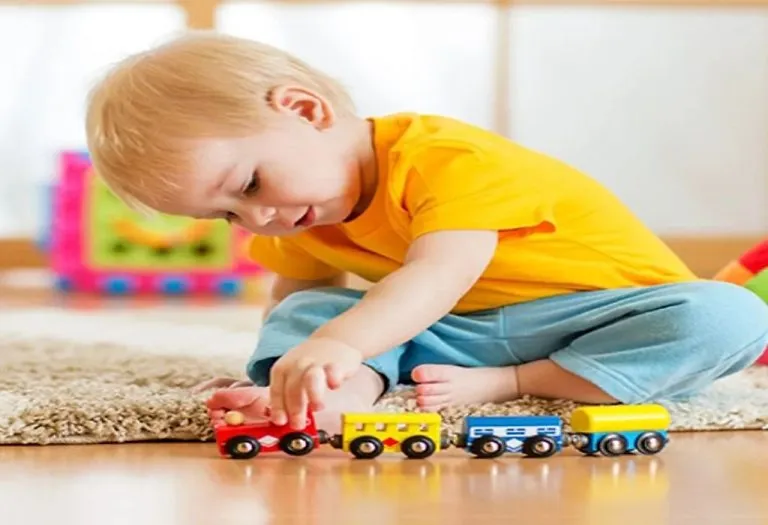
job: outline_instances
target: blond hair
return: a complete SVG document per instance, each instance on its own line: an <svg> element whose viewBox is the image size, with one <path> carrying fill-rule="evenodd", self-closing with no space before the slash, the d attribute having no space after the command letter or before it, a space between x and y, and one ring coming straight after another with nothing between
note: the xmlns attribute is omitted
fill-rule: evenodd
<svg viewBox="0 0 768 525"><path fill-rule="evenodd" d="M95 171L115 194L134 209L151 209L181 187L177 176L190 168L190 140L203 138L244 136L263 129L275 113L269 109L268 95L273 88L286 84L299 85L315 91L328 100L339 117L353 115L354 104L339 82L288 53L260 42L204 31L192 31L149 50L130 56L119 63L89 92L86 122L87 143Z"/></svg>

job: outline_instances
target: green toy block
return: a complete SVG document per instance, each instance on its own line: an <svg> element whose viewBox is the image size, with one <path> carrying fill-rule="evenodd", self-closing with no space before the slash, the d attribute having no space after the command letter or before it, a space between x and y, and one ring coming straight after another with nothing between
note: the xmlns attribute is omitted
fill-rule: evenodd
<svg viewBox="0 0 768 525"><path fill-rule="evenodd" d="M745 287L763 299L768 304L768 269L764 269L751 279L745 283Z"/></svg>
<svg viewBox="0 0 768 525"><path fill-rule="evenodd" d="M230 267L232 255L232 237L228 225L223 221L218 221L212 225L211 231L198 241L160 248L136 243L121 237L115 227L116 222L121 220L129 222L139 229L160 234L182 231L192 224L193 219L161 214L146 216L125 206L99 179L94 179L89 190L93 192L88 202L89 229L88 234L88 259L93 267L105 269L168 271L171 270L180 271L200 269L212 270Z"/></svg>

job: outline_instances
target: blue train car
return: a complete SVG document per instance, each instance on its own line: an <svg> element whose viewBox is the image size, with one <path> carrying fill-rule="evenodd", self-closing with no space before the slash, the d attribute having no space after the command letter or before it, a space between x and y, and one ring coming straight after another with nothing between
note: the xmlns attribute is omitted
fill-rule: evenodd
<svg viewBox="0 0 768 525"><path fill-rule="evenodd" d="M528 457L549 457L562 450L564 444L562 419L555 416L467 416L463 422L462 430L456 437L456 446L464 449L479 458L495 458L507 453L521 453Z"/></svg>

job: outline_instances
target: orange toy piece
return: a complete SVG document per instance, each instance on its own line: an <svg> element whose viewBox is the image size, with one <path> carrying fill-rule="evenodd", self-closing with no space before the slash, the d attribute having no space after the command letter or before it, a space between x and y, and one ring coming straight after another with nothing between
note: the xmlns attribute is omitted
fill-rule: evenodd
<svg viewBox="0 0 768 525"><path fill-rule="evenodd" d="M755 246L735 260L731 261L714 276L714 280L725 281L740 285L744 285L768 266L768 238Z"/></svg>

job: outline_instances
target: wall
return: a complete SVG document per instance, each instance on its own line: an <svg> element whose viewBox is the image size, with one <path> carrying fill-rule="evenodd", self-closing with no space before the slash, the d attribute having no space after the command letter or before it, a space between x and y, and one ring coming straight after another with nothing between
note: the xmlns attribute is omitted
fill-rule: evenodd
<svg viewBox="0 0 768 525"><path fill-rule="evenodd" d="M588 172L611 188L657 232L679 244L693 237L743 239L736 249L768 231L768 2L754 1L755 6L583 5L516 5L502 9L491 2L221 2L215 17L220 30L281 45L345 81L365 114L412 110L449 114L504 133L521 143L552 154ZM29 237L39 229L40 185L50 178L56 149L82 145L83 93L107 63L181 30L187 21L183 10L172 3L152 4L24 7L0 6L0 60L9 74L0 91L0 237Z"/></svg>

